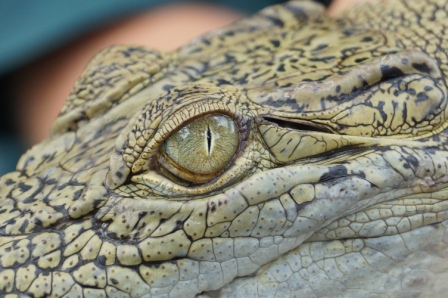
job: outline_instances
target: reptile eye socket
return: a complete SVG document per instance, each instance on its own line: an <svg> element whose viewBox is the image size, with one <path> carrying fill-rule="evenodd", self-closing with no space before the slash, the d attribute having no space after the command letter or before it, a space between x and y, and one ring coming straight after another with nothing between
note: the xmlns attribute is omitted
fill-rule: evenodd
<svg viewBox="0 0 448 298"><path fill-rule="evenodd" d="M128 181L137 184L138 190L134 188L130 191L138 191L141 198L151 195L173 199L186 200L225 189L251 175L258 170L257 165L269 157L266 149L261 142L258 125L259 120L250 101L237 89L231 86L219 87L212 84L189 85L173 88L161 95L160 99L150 103L139 113L133 119L120 135L115 146L118 150L112 156L106 183L110 187L124 192L128 191ZM168 99L163 103L164 98Z"/></svg>
<svg viewBox="0 0 448 298"><path fill-rule="evenodd" d="M191 183L205 183L211 180L221 173L226 168L237 152L239 145L239 131L238 126L232 118L226 115L220 114L208 114L189 123L179 129L169 136L162 144L158 159L161 172L170 178L176 177Z"/></svg>

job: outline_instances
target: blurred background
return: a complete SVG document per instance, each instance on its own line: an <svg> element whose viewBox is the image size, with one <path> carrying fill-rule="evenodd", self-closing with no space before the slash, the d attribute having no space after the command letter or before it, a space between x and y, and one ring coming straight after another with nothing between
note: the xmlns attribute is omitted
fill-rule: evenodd
<svg viewBox="0 0 448 298"><path fill-rule="evenodd" d="M186 43L190 40L210 30L224 26L239 18L255 12L263 7L285 1L264 0L169 1L155 0L83 0L71 1L49 0L0 0L0 175L14 170L18 159L27 149L48 136L52 121L57 115L72 86L91 56L103 48L113 44L139 44L163 50L172 50ZM319 1L328 6L331 0Z"/></svg>

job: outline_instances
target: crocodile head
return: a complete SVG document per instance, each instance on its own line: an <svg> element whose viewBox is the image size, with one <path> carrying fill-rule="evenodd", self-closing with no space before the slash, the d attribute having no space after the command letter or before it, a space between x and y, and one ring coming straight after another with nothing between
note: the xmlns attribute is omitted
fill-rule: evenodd
<svg viewBox="0 0 448 298"><path fill-rule="evenodd" d="M165 53L140 47L113 46L92 59L67 100L52 129L52 136L30 150L20 160L16 171L0 178L0 293L61 297L68 294L88 297L134 296L192 297L200 293L227 296L317 296L336 295L357 297L374 293L386 295L435 294L448 290L442 281L448 277L448 204L447 200L448 160L446 125L447 8L444 0L394 1L352 9L337 20L327 17L320 6L304 1L270 7L249 18L199 38L175 52Z"/></svg>

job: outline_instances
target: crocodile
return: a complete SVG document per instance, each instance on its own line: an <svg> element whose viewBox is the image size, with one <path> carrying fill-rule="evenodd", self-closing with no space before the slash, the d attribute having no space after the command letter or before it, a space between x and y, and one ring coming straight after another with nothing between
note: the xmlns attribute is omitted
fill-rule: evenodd
<svg viewBox="0 0 448 298"><path fill-rule="evenodd" d="M448 3L444 0L380 0L352 8L336 18L327 16L323 7L310 1L293 1L265 8L258 13L196 39L175 51L164 52L139 46L111 46L91 59L68 97L50 132L52 136L28 150L20 159L15 170L0 179L0 295L8 297L442 297L448 289L448 135L447 125Z"/></svg>

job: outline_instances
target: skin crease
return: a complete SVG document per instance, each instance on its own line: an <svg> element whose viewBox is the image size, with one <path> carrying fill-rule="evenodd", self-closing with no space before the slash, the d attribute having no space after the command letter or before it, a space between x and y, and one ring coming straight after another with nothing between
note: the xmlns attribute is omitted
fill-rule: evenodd
<svg viewBox="0 0 448 298"><path fill-rule="evenodd" d="M242 17L242 13L219 7L203 4L178 4L154 9L121 21L83 37L71 44L35 62L21 70L17 77L15 92L18 106L16 118L19 131L27 145L34 145L48 136L51 124L59 112L67 95L86 64L93 55L101 49L113 44L136 44L164 50L172 50L186 43L193 38L206 32L226 25ZM327 12L331 15L336 15L351 5L364 2L370 0L334 0Z"/></svg>

